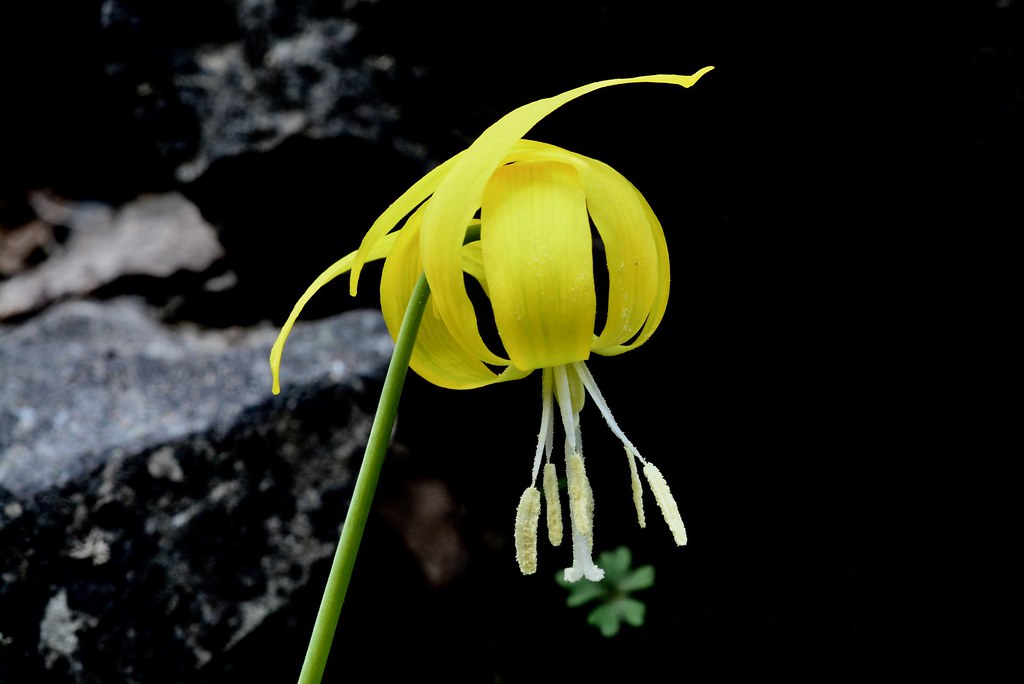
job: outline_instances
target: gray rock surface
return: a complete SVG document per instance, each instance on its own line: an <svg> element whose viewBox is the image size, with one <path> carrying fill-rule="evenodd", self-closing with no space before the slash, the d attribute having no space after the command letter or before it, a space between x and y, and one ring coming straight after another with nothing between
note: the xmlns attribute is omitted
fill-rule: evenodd
<svg viewBox="0 0 1024 684"><path fill-rule="evenodd" d="M286 352L283 395L272 397L266 358L276 331L268 325L248 330L201 331L162 326L134 299L100 303L82 301L59 305L16 327L0 327L0 682L193 682L222 666L235 647L288 607L291 598L332 555L353 478L353 460L361 455L392 345L377 311L356 311L299 326Z"/></svg>

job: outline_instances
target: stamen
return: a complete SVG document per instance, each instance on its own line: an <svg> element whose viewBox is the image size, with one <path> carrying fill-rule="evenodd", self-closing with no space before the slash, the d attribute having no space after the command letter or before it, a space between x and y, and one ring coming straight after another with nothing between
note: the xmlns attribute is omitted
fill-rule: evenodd
<svg viewBox="0 0 1024 684"><path fill-rule="evenodd" d="M555 463L548 463L544 466L543 481L543 488L546 510L546 514L549 542L554 546L559 546L562 540L563 532L556 468Z"/></svg>
<svg viewBox="0 0 1024 684"><path fill-rule="evenodd" d="M627 447L625 450L630 472L633 498L640 528L645 528L646 524L642 498L643 494L642 482L640 480L633 452Z"/></svg>
<svg viewBox="0 0 1024 684"><path fill-rule="evenodd" d="M644 473L650 485L656 501L671 531L677 545L682 546L686 544L687 538L684 526L677 505L661 472L651 462L644 465Z"/></svg>
<svg viewBox="0 0 1024 684"><path fill-rule="evenodd" d="M580 449L579 441L578 414L574 409L566 366L557 366L553 368L555 384L555 392L561 414L566 440L566 453L577 453Z"/></svg>
<svg viewBox="0 0 1024 684"><path fill-rule="evenodd" d="M596 582L602 580L605 575L604 571L594 563L587 540L579 532L574 529L573 534L573 566L565 569L563 575L564 579L568 582L576 582L583 578Z"/></svg>
<svg viewBox="0 0 1024 684"><path fill-rule="evenodd" d="M541 426L539 430L531 481L536 483L541 462L542 454L546 452L547 459L550 459L553 443L553 435L554 427L552 417L552 402L553 398L552 379L551 369L544 369L542 373L542 409Z"/></svg>
<svg viewBox="0 0 1024 684"><path fill-rule="evenodd" d="M586 476L582 455L573 452L567 459L567 475L570 506L570 518L573 529L581 534L587 542L589 550L593 545L593 530L592 526L594 509L593 493Z"/></svg>
<svg viewBox="0 0 1024 684"><path fill-rule="evenodd" d="M516 551L516 558L522 574L527 575L535 573L537 568L537 534L540 511L540 493L538 489L531 486L525 490L517 507L514 536Z"/></svg>
<svg viewBox="0 0 1024 684"><path fill-rule="evenodd" d="M663 516L668 524L677 545L685 545L687 540L685 529L675 501L664 478L658 469L644 459L618 426L593 377L583 362L573 362L572 367L603 415L609 427L624 445L630 465L633 484L634 501L641 527L646 526L642 506L642 492L634 461L634 457L644 464L644 472Z"/></svg>
<svg viewBox="0 0 1024 684"><path fill-rule="evenodd" d="M620 440L629 452L636 456L642 463L646 462L635 447L624 434L615 421L611 412L593 377L583 362L573 362L572 367L580 379L602 414L611 430Z"/></svg>

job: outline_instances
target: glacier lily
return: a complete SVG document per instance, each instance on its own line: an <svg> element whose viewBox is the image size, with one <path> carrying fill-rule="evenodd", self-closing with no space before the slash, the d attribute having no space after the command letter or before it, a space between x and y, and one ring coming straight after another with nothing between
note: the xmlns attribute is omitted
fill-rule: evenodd
<svg viewBox="0 0 1024 684"><path fill-rule="evenodd" d="M270 353L275 393L280 390L279 372L284 343L303 307L314 293L335 277L351 272L350 289L354 296L365 263L383 258L380 291L382 313L398 350L412 310L418 307L405 363L428 381L444 388L469 389L522 378L540 370L542 395L541 426L529 485L519 501L515 526L516 554L522 573L535 573L542 485L549 542L559 544L563 532L553 452L556 408L564 430L569 522L574 564L564 572L567 581L602 579L603 573L592 560L594 499L585 471L579 424L579 414L588 395L625 448L639 524L645 526L639 463L676 543L683 546L687 537L675 502L658 468L644 459L618 426L585 363L592 353L611 357L634 349L649 339L665 313L669 292L669 256L662 227L646 200L630 182L603 162L524 137L541 119L577 97L608 86L645 82L691 86L713 67L707 67L689 76L657 75L600 81L519 107L492 125L467 149L434 168L391 204L372 225L357 249L327 268L298 300ZM599 331L591 223L600 239L607 264L607 314ZM488 301L500 342L483 340L477 312L465 282L466 274L476 280Z"/></svg>

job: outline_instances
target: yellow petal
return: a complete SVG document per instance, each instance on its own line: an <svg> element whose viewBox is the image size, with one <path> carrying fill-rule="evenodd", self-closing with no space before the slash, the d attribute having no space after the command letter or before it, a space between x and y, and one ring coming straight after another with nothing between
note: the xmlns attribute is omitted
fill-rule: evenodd
<svg viewBox="0 0 1024 684"><path fill-rule="evenodd" d="M582 184L575 169L564 164L548 162L525 162L503 166L493 175L484 192L481 213L481 245L496 325L512 365L524 370L562 365L588 358L593 335L596 306L591 248L591 236Z"/></svg>
<svg viewBox="0 0 1024 684"><path fill-rule="evenodd" d="M400 221L420 205L434 192L440 182L466 151L462 151L433 169L409 188L378 217L364 236L354 255L350 285L350 295L355 296L357 292L358 279L363 265L371 259L371 251L377 242Z"/></svg>
<svg viewBox="0 0 1024 684"><path fill-rule="evenodd" d="M451 336L442 320L429 314L422 318L409 366L423 378L438 386L454 389L470 389L501 381L521 378L528 374L509 368L498 375L481 361L458 345ZM414 287L422 273L420 260L419 239L422 211L422 207L413 213L401 230L381 274L381 308L386 324L393 337L397 336Z"/></svg>
<svg viewBox="0 0 1024 684"><path fill-rule="evenodd" d="M625 343L636 334L647 319L659 289L659 281L664 278L667 284L667 273L660 271L655 232L651 225L640 193L623 177L610 167L596 160L588 160L581 173L585 186L590 214L604 247L609 283L606 320L603 329L593 344L595 349Z"/></svg>
<svg viewBox="0 0 1024 684"><path fill-rule="evenodd" d="M657 271L658 275L657 288L646 320L639 333L633 341L627 344L618 344L610 346L594 347L593 352L607 356L614 356L635 348L647 341L659 325L665 313L669 294L670 276L669 255L663 229L658 219L643 196L638 191L637 198L642 206L651 229L651 233L657 253Z"/></svg>
<svg viewBox="0 0 1024 684"><path fill-rule="evenodd" d="M480 241L478 240L464 245L462 249L462 263L464 272L474 278L479 284L489 299L490 293L489 284L487 279L483 261L482 247Z"/></svg>
<svg viewBox="0 0 1024 684"><path fill-rule="evenodd" d="M458 163L451 166L438 185L424 216L422 242L424 268L440 313L456 340L479 358L490 363L502 362L487 347L479 333L476 319L464 283L459 249L467 226L480 206L483 190L491 175L514 144L542 119L561 106L583 95L608 86L643 82L672 84L689 87L713 67L705 67L691 76L657 75L623 79L613 79L589 84L552 97L533 102L514 110L491 126L464 152Z"/></svg>
<svg viewBox="0 0 1024 684"><path fill-rule="evenodd" d="M316 292L333 279L349 271L356 257L356 252L352 252L340 259L322 272L307 289L294 306L289 316L279 333L270 353L270 364L273 377L273 393L277 395L280 391L280 380L279 376L281 359L283 352L284 346L293 326L305 305ZM377 241L367 252L366 261L370 261L386 257L390 252L397 238L396 234L385 235L383 239Z"/></svg>
<svg viewBox="0 0 1024 684"><path fill-rule="evenodd" d="M529 140L519 140L502 163L545 160L571 164L578 170L583 181L589 210L604 244L609 272L608 316L602 333L592 343L592 351L605 356L613 356L635 348L649 339L660 323L666 310L670 283L669 254L663 228L646 199L627 179L606 164L556 146ZM629 344L622 344L635 337Z"/></svg>
<svg viewBox="0 0 1024 684"><path fill-rule="evenodd" d="M602 333L591 343L594 349L618 346L634 337L646 321L659 291L659 279L668 275L659 269L659 244L664 245L665 239L659 224L651 225L649 207L637 189L623 176L606 164L552 145L528 140L520 140L504 162L547 160L564 162L576 168L583 183L589 213L604 245L609 282L606 319ZM653 327L644 332L649 336L653 331Z"/></svg>

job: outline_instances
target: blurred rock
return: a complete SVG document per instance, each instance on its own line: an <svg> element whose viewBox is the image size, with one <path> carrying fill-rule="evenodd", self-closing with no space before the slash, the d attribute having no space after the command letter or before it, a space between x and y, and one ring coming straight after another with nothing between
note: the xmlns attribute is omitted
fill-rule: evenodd
<svg viewBox="0 0 1024 684"><path fill-rule="evenodd" d="M381 497L377 507L381 518L399 533L406 547L421 569L426 582L435 589L448 587L463 575L468 561L468 552L460 530L461 510L444 480L435 477L406 478L400 482L399 491Z"/></svg>
<svg viewBox="0 0 1024 684"><path fill-rule="evenodd" d="M266 357L276 331L270 327L206 332L161 326L135 300L63 303L20 325L0 329L0 682L148 683L194 682L230 662L235 648L289 608L292 597L332 555L353 479L353 458L361 455L392 344L377 312L359 311L300 326L288 347L282 396L272 397Z"/></svg>
<svg viewBox="0 0 1024 684"><path fill-rule="evenodd" d="M180 271L199 273L209 268L222 257L224 251L213 228L200 215L198 209L188 200L178 193L144 196L117 209L101 203L65 202L34 192L32 203L41 219L49 225L66 227L70 233L64 246L50 245L50 255L38 265L0 283L0 320L39 310L52 303L73 296L87 295L121 278L131 276L168 277ZM0 256L19 246L5 242L0 248Z"/></svg>
<svg viewBox="0 0 1024 684"><path fill-rule="evenodd" d="M107 46L104 69L130 98L139 119L164 155L175 162L177 180L188 183L199 177L214 160L244 153L270 150L291 137L318 139L349 136L385 146L395 145L422 158L425 150L397 139L394 131L401 107L386 94L387 85L396 78L394 56L369 50L359 40L364 30L379 31L382 27L359 8L376 2L346 2L343 7L310 1L283 3L272 0L238 0L226 3L135 2L131 0L106 0L98 17Z"/></svg>
<svg viewBox="0 0 1024 684"><path fill-rule="evenodd" d="M58 245L53 226L39 219L32 219L14 228L7 228L0 224L0 279L5 279L29 269L35 263L44 259Z"/></svg>

